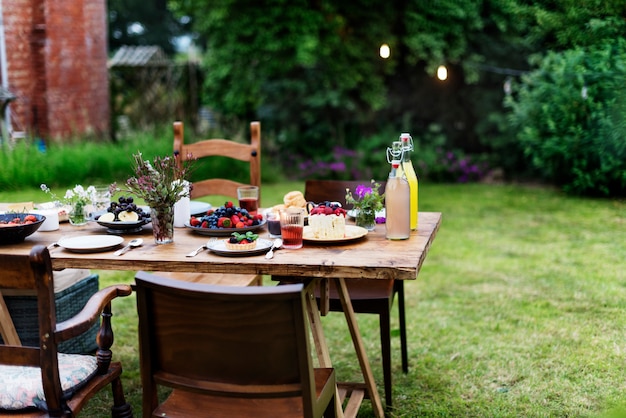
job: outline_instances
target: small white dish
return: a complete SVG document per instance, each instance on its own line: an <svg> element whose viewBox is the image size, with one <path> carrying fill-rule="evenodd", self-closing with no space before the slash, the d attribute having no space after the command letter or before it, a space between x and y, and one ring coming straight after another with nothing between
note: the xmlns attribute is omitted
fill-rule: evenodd
<svg viewBox="0 0 626 418"><path fill-rule="evenodd" d="M210 251L218 255L227 256L249 256L254 255L263 254L269 250L275 241L271 240L263 239L257 239L257 244L256 248L249 250L233 250L226 248L226 239L221 239L209 245L208 248Z"/></svg>

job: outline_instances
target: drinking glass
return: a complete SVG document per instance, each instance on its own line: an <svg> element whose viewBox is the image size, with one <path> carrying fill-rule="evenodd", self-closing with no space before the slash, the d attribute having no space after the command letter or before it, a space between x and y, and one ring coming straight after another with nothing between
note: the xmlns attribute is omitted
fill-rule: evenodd
<svg viewBox="0 0 626 418"><path fill-rule="evenodd" d="M303 245L303 232L305 212L304 208L288 208L280 211L280 220L281 232L283 243L283 247L286 249L300 249Z"/></svg>
<svg viewBox="0 0 626 418"><path fill-rule="evenodd" d="M239 206L243 209L245 209L252 215L256 215L258 210L258 204L259 188L256 186L242 186L237 188L237 193L239 202Z"/></svg>
<svg viewBox="0 0 626 418"><path fill-rule="evenodd" d="M111 194L109 188L105 186L96 186L95 200L93 203L93 208L95 213L106 212L111 202Z"/></svg>
<svg viewBox="0 0 626 418"><path fill-rule="evenodd" d="M270 238L281 238L281 233L280 218L278 213L269 210L266 214L267 225Z"/></svg>

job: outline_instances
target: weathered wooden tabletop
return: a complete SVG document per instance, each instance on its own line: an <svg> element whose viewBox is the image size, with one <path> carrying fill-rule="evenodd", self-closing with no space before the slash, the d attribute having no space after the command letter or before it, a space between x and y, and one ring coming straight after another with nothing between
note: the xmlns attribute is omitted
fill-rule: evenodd
<svg viewBox="0 0 626 418"><path fill-rule="evenodd" d="M155 245L149 224L138 234L122 235L125 244L134 238L143 238L144 244L120 256L113 256L115 249L94 253L75 253L61 247L55 247L50 250L54 269L81 268L115 270L132 270L260 274L295 277L396 279L411 280L416 278L442 220L441 212L420 212L418 230L412 232L410 239L401 241L392 241L385 239L385 227L382 223L361 239L333 244L319 244L305 241L303 248L296 250L281 249L275 252L274 258L269 260L262 255L239 257L219 256L207 250L192 258L184 256L208 241L210 237L202 235L188 228L175 228L174 243L165 245ZM94 222L78 227L63 223L58 231L36 232L21 243L0 246L0 253L9 254L27 253L34 245L41 244L47 246L58 241L62 237L76 236L107 235L107 229ZM267 228L263 227L258 232L262 238L268 238Z"/></svg>

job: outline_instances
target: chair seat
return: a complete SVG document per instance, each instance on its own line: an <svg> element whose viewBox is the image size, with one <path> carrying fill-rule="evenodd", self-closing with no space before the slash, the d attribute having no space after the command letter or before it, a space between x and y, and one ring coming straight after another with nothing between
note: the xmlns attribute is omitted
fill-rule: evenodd
<svg viewBox="0 0 626 418"><path fill-rule="evenodd" d="M40 369L35 367L28 367L0 365L0 409L11 410L18 410L33 407L41 407L45 402ZM79 388L97 372L97 362L95 356L58 353L58 357L61 387L65 395L69 395Z"/></svg>
<svg viewBox="0 0 626 418"><path fill-rule="evenodd" d="M220 396L215 396L184 391L175 389L169 396L153 413L152 417L185 418L198 415L198 411L202 411L202 418L232 418L234 406L239 418L251 417L258 418L295 418L304 416L301 397L297 396L289 398L243 398ZM329 383L336 380L330 378L335 374L334 369L328 368L314 369L315 376L316 394L318 398L331 396L331 392L335 392L335 386Z"/></svg>

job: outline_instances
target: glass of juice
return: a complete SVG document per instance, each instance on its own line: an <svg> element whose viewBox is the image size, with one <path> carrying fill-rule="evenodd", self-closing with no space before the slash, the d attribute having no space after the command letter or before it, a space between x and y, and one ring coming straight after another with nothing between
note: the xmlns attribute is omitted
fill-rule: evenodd
<svg viewBox="0 0 626 418"><path fill-rule="evenodd" d="M303 232L305 212L305 208L288 208L280 211L280 222L281 234L283 242L283 248L288 249L300 249L303 245Z"/></svg>
<svg viewBox="0 0 626 418"><path fill-rule="evenodd" d="M281 238L281 233L280 220L279 213L271 211L267 211L266 214L267 225L270 238Z"/></svg>
<svg viewBox="0 0 626 418"><path fill-rule="evenodd" d="M256 215L258 210L258 204L259 188L256 186L242 186L237 188L237 192L239 203L240 208L245 209L252 215Z"/></svg>

